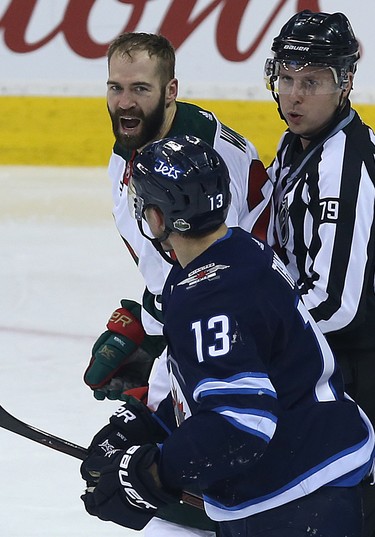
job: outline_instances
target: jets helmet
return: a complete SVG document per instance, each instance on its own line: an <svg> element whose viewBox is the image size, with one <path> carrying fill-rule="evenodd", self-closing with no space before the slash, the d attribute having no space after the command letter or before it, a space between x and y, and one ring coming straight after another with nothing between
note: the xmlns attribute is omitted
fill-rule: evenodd
<svg viewBox="0 0 375 537"><path fill-rule="evenodd" d="M222 158L209 144L194 136L186 135L159 140L144 148L135 160L132 178L132 182L135 193L135 218L141 222L145 209L149 206L157 207L163 212L167 234L173 231L183 234L189 232L200 234L216 228L225 221L229 207L231 196L229 188L230 179L228 169Z"/></svg>

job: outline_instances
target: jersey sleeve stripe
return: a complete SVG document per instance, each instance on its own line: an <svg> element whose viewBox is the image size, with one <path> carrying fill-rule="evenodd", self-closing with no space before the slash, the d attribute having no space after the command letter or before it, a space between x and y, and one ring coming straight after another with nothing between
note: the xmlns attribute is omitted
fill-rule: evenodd
<svg viewBox="0 0 375 537"><path fill-rule="evenodd" d="M221 415L237 428L260 437L268 443L274 435L276 428L277 418L272 413L253 408L241 409L237 408L219 407L213 410Z"/></svg>
<svg viewBox="0 0 375 537"><path fill-rule="evenodd" d="M247 375L230 377L226 379L206 379L199 383L192 394L195 401L207 396L220 393L247 394L267 395L274 398L277 398L276 391L268 377L262 374L246 373Z"/></svg>

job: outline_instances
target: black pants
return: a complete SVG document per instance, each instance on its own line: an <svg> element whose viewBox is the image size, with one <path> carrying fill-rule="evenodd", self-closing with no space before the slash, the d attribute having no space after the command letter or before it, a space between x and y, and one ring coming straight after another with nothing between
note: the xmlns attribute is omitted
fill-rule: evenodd
<svg viewBox="0 0 375 537"><path fill-rule="evenodd" d="M369 481L363 484L363 500L364 520L364 524L363 537L375 537L375 485L370 485Z"/></svg>
<svg viewBox="0 0 375 537"><path fill-rule="evenodd" d="M361 486L350 488L324 487L309 495L284 505L247 518L228 522L220 522L220 537L361 537L363 527Z"/></svg>
<svg viewBox="0 0 375 537"><path fill-rule="evenodd" d="M375 353L369 352L356 352L355 355L347 355L340 351L336 351L335 353L343 373L346 392L351 396L367 415L375 429ZM371 485L366 481L363 485L364 526L363 537L375 537L375 485Z"/></svg>

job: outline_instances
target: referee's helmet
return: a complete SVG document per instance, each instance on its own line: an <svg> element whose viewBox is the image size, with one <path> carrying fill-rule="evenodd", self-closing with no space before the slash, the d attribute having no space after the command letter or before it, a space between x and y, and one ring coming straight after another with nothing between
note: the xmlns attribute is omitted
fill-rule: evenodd
<svg viewBox="0 0 375 537"><path fill-rule="evenodd" d="M294 15L282 28L278 36L273 39L272 49L275 58L267 59L265 66L265 77L268 89L272 89L272 84L276 79L281 65L291 65L299 69L310 66L330 67L335 74L337 84L344 90L347 83L348 72L355 73L357 62L360 56L359 45L349 21L343 13L337 12L332 14L321 12L315 13L308 10L304 10Z"/></svg>

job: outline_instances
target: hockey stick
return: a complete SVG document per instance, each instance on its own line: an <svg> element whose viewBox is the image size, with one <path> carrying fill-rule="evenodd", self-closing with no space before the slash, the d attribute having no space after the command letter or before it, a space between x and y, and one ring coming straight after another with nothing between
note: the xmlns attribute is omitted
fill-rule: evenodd
<svg viewBox="0 0 375 537"><path fill-rule="evenodd" d="M9 413L0 405L0 427L41 444L45 446L71 456L80 460L84 460L87 456L88 450L83 447L36 428L20 420ZM181 500L188 505L204 510L202 498L194 494L183 491Z"/></svg>
<svg viewBox="0 0 375 537"><path fill-rule="evenodd" d="M0 425L1 427L19 435L66 454L81 460L84 460L87 456L87 449L46 432L40 430L18 419L9 413L0 405Z"/></svg>

